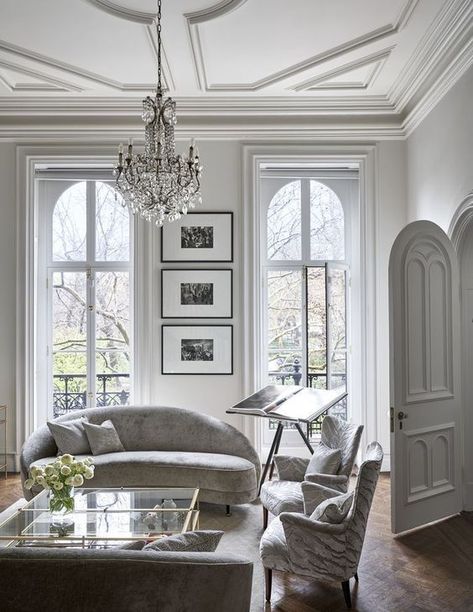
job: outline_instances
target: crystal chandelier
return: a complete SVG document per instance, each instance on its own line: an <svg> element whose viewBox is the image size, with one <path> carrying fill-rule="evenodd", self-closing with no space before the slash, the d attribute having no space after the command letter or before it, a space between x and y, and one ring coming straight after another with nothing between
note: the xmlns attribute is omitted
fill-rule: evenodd
<svg viewBox="0 0 473 612"><path fill-rule="evenodd" d="M158 0L156 25L157 31L158 75L156 94L154 98L148 96L143 101L142 118L145 124L145 144L144 153L135 153L131 138L125 155L122 143L118 150L118 163L114 170L117 191L122 195L124 203L134 214L138 213L144 218L161 226L165 220L176 221L191 208L202 201L200 190L200 177L202 169L197 148L193 139L187 156L176 154L174 127L177 121L175 100L163 97L161 55L161 8L162 0Z"/></svg>

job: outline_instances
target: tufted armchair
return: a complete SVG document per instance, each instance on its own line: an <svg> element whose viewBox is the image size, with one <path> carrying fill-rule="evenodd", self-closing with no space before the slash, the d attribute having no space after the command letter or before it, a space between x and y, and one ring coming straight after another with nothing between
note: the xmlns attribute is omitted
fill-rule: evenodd
<svg viewBox="0 0 473 612"><path fill-rule="evenodd" d="M341 449L341 461L337 474L305 474L307 469L310 459L280 455L275 455L275 464L278 471L279 479L266 482L262 486L260 495L263 508L263 517L264 529L268 525L268 511L277 516L283 512L304 512L304 507L301 483L306 480L343 493L347 491L349 479L360 443L363 426L349 423L336 417L326 416L322 422L321 442L331 449Z"/></svg>
<svg viewBox="0 0 473 612"><path fill-rule="evenodd" d="M375 442L368 446L365 460L361 466L353 496L353 502L346 518L340 523L336 524L315 520L303 514L285 512L273 520L263 535L260 547L260 555L265 568L266 588L266 599L270 602L271 592L272 570L293 573L321 580L341 581L347 607L351 607L349 580L353 577L358 580L357 572L363 544L367 522L381 466L383 452L379 443Z"/></svg>

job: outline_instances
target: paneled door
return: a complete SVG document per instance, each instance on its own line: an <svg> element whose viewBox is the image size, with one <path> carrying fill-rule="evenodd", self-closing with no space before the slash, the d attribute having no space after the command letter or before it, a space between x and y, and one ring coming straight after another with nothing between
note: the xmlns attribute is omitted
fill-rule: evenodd
<svg viewBox="0 0 473 612"><path fill-rule="evenodd" d="M459 512L462 508L460 459L461 443L461 405L459 319L459 278L456 254L448 237L439 227L428 221L417 221L404 228L395 241L390 258L390 335L391 357L391 444L392 530L396 533L411 529Z"/></svg>

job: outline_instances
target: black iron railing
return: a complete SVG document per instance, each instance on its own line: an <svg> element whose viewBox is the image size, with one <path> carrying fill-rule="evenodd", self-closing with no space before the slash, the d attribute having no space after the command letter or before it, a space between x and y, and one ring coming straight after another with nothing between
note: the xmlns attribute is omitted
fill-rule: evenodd
<svg viewBox="0 0 473 612"><path fill-rule="evenodd" d="M286 385L300 385L302 379L301 366L297 360L293 365L283 371L269 372L270 381L275 384ZM344 398L312 422L308 428L308 433L312 438L320 433L322 424L324 417L328 414L347 420L347 400ZM314 388L325 389L327 385L327 373L316 372L308 373L308 386ZM346 383L346 377L343 373L336 377L338 378L341 385ZM277 426L277 421L270 421L269 429L275 429ZM288 421L286 427L292 429L296 426Z"/></svg>
<svg viewBox="0 0 473 612"><path fill-rule="evenodd" d="M54 383L53 398L53 413L54 417L88 407L87 396L87 392L79 389L85 385L86 379L86 374L59 374L53 376ZM97 386L95 402L96 406L105 406L124 405L128 404L129 398L129 391L122 388L124 383L127 385L130 375L125 373L110 373L108 374L96 374Z"/></svg>

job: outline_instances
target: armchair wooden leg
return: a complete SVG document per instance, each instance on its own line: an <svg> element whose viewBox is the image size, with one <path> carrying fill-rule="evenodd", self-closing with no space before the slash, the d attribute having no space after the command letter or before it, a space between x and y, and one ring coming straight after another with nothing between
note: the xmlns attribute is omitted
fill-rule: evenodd
<svg viewBox="0 0 473 612"><path fill-rule="evenodd" d="M347 607L347 608L351 609L352 605L351 604L351 598L349 581L345 581L341 583L345 600Z"/></svg>
<svg viewBox="0 0 473 612"><path fill-rule="evenodd" d="M271 601L272 579L272 570L267 568L265 568L265 591L266 601L269 602Z"/></svg>
<svg viewBox="0 0 473 612"><path fill-rule="evenodd" d="M232 512L231 514L231 509L230 505L226 505L226 516L231 516Z"/></svg>
<svg viewBox="0 0 473 612"><path fill-rule="evenodd" d="M263 525L264 529L266 529L268 525L268 509L263 506Z"/></svg>
<svg viewBox="0 0 473 612"><path fill-rule="evenodd" d="M359 581L358 573L355 573L354 577L356 582L360 582Z"/></svg>

